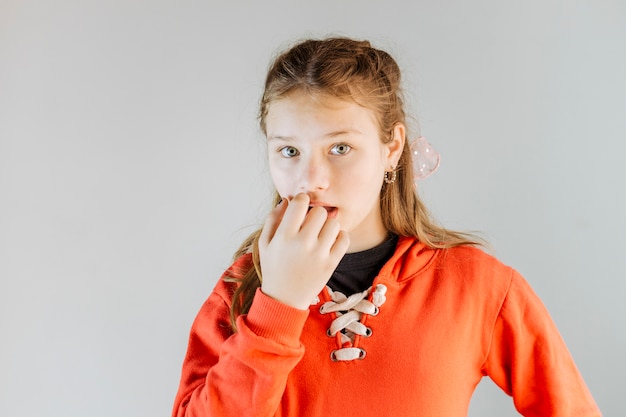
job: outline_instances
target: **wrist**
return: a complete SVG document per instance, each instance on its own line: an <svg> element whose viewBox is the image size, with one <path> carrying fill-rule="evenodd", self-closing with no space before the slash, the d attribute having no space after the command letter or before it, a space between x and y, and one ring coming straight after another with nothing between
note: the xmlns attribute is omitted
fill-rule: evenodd
<svg viewBox="0 0 626 417"><path fill-rule="evenodd" d="M309 313L308 309L302 310L283 303L265 294L261 289L257 289L253 302L249 311L245 318L248 328L259 336L277 341L282 344L294 346L298 345L302 330Z"/></svg>
<svg viewBox="0 0 626 417"><path fill-rule="evenodd" d="M269 288L262 286L261 290L264 295L286 306L303 311L308 310L309 307L313 298L306 300L302 297L298 298L293 296L293 293L284 293L284 291L275 291L271 288Z"/></svg>

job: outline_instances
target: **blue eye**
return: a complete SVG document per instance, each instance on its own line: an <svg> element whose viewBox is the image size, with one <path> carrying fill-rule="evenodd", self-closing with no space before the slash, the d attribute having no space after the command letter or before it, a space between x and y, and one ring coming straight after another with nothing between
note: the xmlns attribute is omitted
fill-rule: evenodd
<svg viewBox="0 0 626 417"><path fill-rule="evenodd" d="M330 152L335 155L344 155L348 153L351 149L351 146L346 144L338 144L333 146Z"/></svg>
<svg viewBox="0 0 626 417"><path fill-rule="evenodd" d="M299 151L295 148L290 146L285 146L279 150L282 156L287 158L291 158L299 155Z"/></svg>

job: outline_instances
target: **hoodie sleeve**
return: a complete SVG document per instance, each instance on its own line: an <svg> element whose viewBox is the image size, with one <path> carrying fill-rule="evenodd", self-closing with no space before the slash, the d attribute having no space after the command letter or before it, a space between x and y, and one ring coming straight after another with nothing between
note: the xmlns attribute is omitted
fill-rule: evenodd
<svg viewBox="0 0 626 417"><path fill-rule="evenodd" d="M482 371L508 394L512 395L515 406L522 415L528 417L595 417L601 414L573 361L569 352L547 310L528 284L518 273L514 271L509 289L493 328L491 346Z"/></svg>
<svg viewBox="0 0 626 417"><path fill-rule="evenodd" d="M172 413L173 417L205 417L253 415L258 416L273 416L277 410L286 385L288 375L301 359L305 350L300 341L300 336L309 312L295 309L280 303L263 294L259 288L256 293L249 313L238 318L237 322L238 332L232 334L229 322L229 303L215 290L202 307L191 328L187 353L183 363L180 383Z"/></svg>

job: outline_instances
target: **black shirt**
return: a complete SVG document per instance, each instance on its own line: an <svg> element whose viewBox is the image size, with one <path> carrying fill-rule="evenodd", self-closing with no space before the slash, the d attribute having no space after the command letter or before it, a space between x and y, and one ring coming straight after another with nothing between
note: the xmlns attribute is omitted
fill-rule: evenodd
<svg viewBox="0 0 626 417"><path fill-rule="evenodd" d="M339 291L348 296L368 289L384 264L389 260L395 251L398 239L397 235L391 235L388 239L379 245L370 249L364 251L345 254L330 279L327 285L334 291Z"/></svg>

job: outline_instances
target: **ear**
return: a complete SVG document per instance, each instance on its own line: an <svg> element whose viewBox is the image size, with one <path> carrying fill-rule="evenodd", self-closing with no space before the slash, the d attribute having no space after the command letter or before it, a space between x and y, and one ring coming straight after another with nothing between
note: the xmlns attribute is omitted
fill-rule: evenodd
<svg viewBox="0 0 626 417"><path fill-rule="evenodd" d="M394 124L394 127L392 132L392 136L391 141L385 144L388 150L387 157L387 169L391 171L396 168L400 159L404 146L406 138L406 130L405 125L401 123Z"/></svg>

